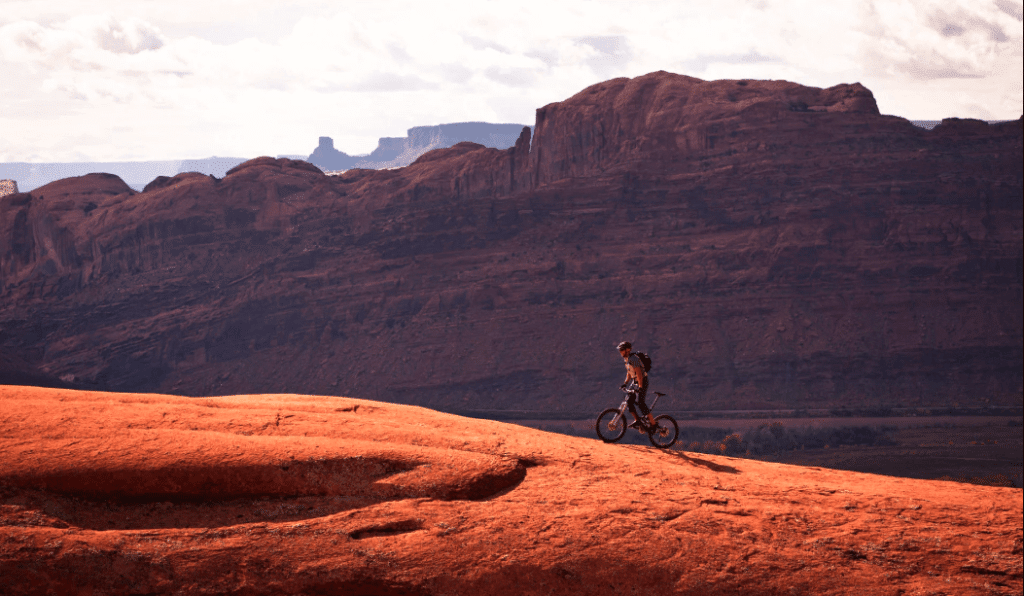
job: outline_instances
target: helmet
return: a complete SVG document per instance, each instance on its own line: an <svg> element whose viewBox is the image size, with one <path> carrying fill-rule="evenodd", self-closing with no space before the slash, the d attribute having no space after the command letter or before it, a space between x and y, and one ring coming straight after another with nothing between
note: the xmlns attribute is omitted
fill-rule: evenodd
<svg viewBox="0 0 1024 596"><path fill-rule="evenodd" d="M633 348L631 342L627 341L623 341L617 345L617 349L620 351Z"/></svg>

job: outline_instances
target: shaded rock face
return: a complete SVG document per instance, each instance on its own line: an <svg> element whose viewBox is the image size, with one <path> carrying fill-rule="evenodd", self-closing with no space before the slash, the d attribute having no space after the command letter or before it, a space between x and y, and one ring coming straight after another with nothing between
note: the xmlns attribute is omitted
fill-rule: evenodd
<svg viewBox="0 0 1024 596"><path fill-rule="evenodd" d="M91 228L93 214L102 218L106 212L94 213L100 206L118 202L137 194L117 176L110 174L89 174L84 176L59 180L39 188L33 194L23 193L9 195L0 199L0 240L4 245L0 253L0 268L4 273L4 285L18 284L26 279L61 278L69 275L87 282L91 279L94 247L87 235L77 233L79 228Z"/></svg>
<svg viewBox="0 0 1024 596"><path fill-rule="evenodd" d="M598 410L617 401L623 366L613 346L625 338L653 356L652 389L667 392L658 409L1020 405L1022 385L1022 123L941 125L930 131L878 113L869 91L856 84L820 90L780 81L703 81L664 72L607 82L538 110L534 138L527 128L507 151L467 142L426 153L407 168L351 171L329 178L307 162L261 158L239 165L220 180L198 174L172 177L137 195L110 177L78 177L0 200L0 345L47 373L122 391L170 391L192 395L286 391L353 395L448 409Z"/></svg>
<svg viewBox="0 0 1024 596"><path fill-rule="evenodd" d="M463 418L421 408L338 397L275 395L192 399L166 395L133 395L0 386L0 563L4 594L338 594L372 596L439 596L445 594L607 596L652 592L689 596L718 595L942 593L964 595L1021 593L1021 490L808 468L569 437L504 423Z"/></svg>
<svg viewBox="0 0 1024 596"><path fill-rule="evenodd" d="M0 350L0 385L11 385L60 388L73 388L74 386L69 376L67 381L41 372L22 358L17 354Z"/></svg>

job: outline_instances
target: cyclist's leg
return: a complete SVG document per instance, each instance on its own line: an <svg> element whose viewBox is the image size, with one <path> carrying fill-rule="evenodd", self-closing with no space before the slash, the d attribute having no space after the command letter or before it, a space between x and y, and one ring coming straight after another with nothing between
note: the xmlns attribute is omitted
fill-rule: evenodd
<svg viewBox="0 0 1024 596"><path fill-rule="evenodd" d="M649 382L645 376L644 382L640 388L638 393L637 400L640 412L642 412L643 416L647 418L648 422L652 427L655 424L650 410L645 401Z"/></svg>
<svg viewBox="0 0 1024 596"><path fill-rule="evenodd" d="M627 406L634 419L631 426L636 425L640 418L640 414L638 414L636 406L637 396L637 392L632 390L627 392Z"/></svg>

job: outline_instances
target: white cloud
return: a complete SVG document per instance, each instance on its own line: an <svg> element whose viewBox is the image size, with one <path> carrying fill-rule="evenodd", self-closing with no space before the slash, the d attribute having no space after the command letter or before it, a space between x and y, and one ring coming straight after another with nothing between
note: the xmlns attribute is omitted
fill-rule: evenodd
<svg viewBox="0 0 1024 596"><path fill-rule="evenodd" d="M513 10L499 2L435 3L389 1L335 3L311 0L282 5L266 0L182 2L100 0L87 4L96 13L84 14L77 3L4 1L0 17L0 68L20 89L0 99L0 160L67 159L87 151L90 159L145 159L311 152L319 135L334 136L338 148L354 154L371 150L380 136L395 136L416 125L472 120L532 123L535 108L564 99L601 80L665 70L706 78L784 78L819 87L861 80L874 91L883 111L914 117L940 117L947 108L979 117L1010 118L1021 113L1021 12L1021 1L897 0L888 1L724 0L713 5L670 1L627 2L608 0L560 2L521 0Z"/></svg>
<svg viewBox="0 0 1024 596"><path fill-rule="evenodd" d="M68 23L71 28L80 30L85 35L92 35L101 49L115 53L137 54L143 51L158 49L164 45L163 37L157 28L137 18L130 18L119 20L109 16L72 18Z"/></svg>
<svg viewBox="0 0 1024 596"><path fill-rule="evenodd" d="M994 3L956 2L929 0L902 0L883 2L877 1L866 4L865 27L877 41L864 49L868 69L891 76L902 75L925 80L945 78L981 78L992 73L999 56L1020 51L1022 37L1019 22Z"/></svg>

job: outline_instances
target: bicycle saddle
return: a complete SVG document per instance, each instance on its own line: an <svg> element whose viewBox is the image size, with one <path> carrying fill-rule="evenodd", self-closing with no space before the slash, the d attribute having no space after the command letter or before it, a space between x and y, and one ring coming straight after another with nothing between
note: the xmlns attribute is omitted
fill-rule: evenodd
<svg viewBox="0 0 1024 596"><path fill-rule="evenodd" d="M655 392L655 395L659 397L665 396L666 394L659 392Z"/></svg>

